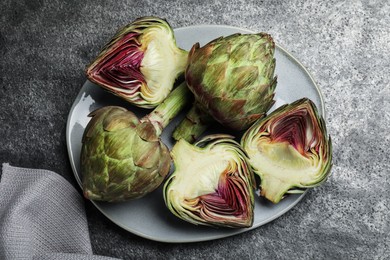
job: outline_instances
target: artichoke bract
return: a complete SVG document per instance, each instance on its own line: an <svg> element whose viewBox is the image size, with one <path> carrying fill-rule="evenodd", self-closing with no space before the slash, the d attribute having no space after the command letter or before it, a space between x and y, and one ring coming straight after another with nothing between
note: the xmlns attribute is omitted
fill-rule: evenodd
<svg viewBox="0 0 390 260"><path fill-rule="evenodd" d="M191 109L187 116L174 132L173 136L177 141L181 138L191 142L198 138L207 127L210 120L206 118L204 114L208 114L215 120L224 126L234 130L245 130L255 121L264 116L274 103L274 93L277 83L277 79L274 75L275 67L275 44L271 36L265 33L257 34L235 34L225 37L218 38L201 47L198 43L193 46L189 53L187 66L185 72L185 78L189 88L194 94L197 108Z"/></svg>
<svg viewBox="0 0 390 260"><path fill-rule="evenodd" d="M315 187L319 185L325 181L330 173L332 162L332 145L330 136L328 136L324 119L320 116L314 103L305 97L292 103L281 106L264 118L257 121L246 131L241 140L241 144L243 148L249 156L249 161L255 172L260 178L260 194L274 203L278 203L286 193L303 193L305 189Z"/></svg>
<svg viewBox="0 0 390 260"><path fill-rule="evenodd" d="M165 99L172 89L176 79L184 72L187 60L188 52L177 47L173 31L169 24L163 19L156 17L140 17L130 24L120 29L106 46L102 50L94 62L89 65L86 71L88 79L114 94L137 106L147 108L152 108L156 106Z"/></svg>
<svg viewBox="0 0 390 260"><path fill-rule="evenodd" d="M149 114L140 119L130 111L122 107L110 106L100 108L90 113L91 119L85 129L82 140L81 161L81 171L84 195L88 199L112 202L140 198L154 190L161 184L170 171L171 159L169 150L159 137L164 129L175 115L183 108L190 99L191 95L185 84L181 84L157 107Z"/></svg>
<svg viewBox="0 0 390 260"><path fill-rule="evenodd" d="M254 181L253 175L247 161L247 158L238 143L233 140L231 136L225 135L210 135L201 140L194 145L192 145L183 139L179 140L174 146L171 153L175 167L175 171L170 176L165 183L163 191L165 202L168 208L173 214L182 219L193 224L200 225L218 226L235 228L252 226L253 222L254 194L253 196Z"/></svg>

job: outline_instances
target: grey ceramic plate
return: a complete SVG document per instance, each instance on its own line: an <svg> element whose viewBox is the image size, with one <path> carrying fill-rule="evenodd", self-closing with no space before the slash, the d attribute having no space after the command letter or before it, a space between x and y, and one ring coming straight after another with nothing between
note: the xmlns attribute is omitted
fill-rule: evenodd
<svg viewBox="0 0 390 260"><path fill-rule="evenodd" d="M135 234L148 239L165 242L178 243L203 241L221 238L241 233L265 224L284 214L301 200L304 194L288 196L278 204L274 205L256 196L254 223L250 229L218 229L193 225L185 222L173 216L165 206L161 188L141 199L122 203L112 203L92 202L96 207L108 218L117 225ZM89 120L88 114L99 107L107 105L119 105L130 109L141 116L150 111L133 107L115 96L111 95L92 83L87 81L81 89L70 111L67 124L67 143L70 160L75 177L80 185L80 163L79 159L81 147L81 140L84 129ZM324 107L320 91L306 69L294 58L293 56L277 45L276 52L276 73L278 77L278 85L276 89L276 102L272 110L285 103L289 103L303 97L308 97L316 104L320 112L324 115ZM176 29L175 33L177 42L180 47L189 50L195 42L199 42L202 46L211 40L220 36L225 36L234 33L253 33L250 31L233 27L208 25L206 26L195 26ZM172 147L171 133L184 114L183 114L168 126L163 133L162 139L168 146ZM223 128L216 131L224 131Z"/></svg>

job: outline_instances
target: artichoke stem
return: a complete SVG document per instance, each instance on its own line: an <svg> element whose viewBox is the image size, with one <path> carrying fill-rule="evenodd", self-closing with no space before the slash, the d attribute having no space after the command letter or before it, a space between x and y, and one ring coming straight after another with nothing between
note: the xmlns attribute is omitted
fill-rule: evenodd
<svg viewBox="0 0 390 260"><path fill-rule="evenodd" d="M271 178L273 177L268 178L264 177L261 180L261 188L260 195L265 197L267 199L275 204L279 202L283 199L283 195L290 189L292 185L277 178Z"/></svg>
<svg viewBox="0 0 390 260"><path fill-rule="evenodd" d="M172 136L176 141L183 139L190 143L193 143L205 132L209 125L213 120L211 116L207 113L200 109L196 102L185 116L185 117L175 129Z"/></svg>
<svg viewBox="0 0 390 260"><path fill-rule="evenodd" d="M140 120L143 122L149 121L154 127L156 131L156 136L160 136L163 130L172 120L175 117L180 113L189 102L192 97L191 93L187 87L186 83L182 82L178 87L174 89L168 97L150 113Z"/></svg>

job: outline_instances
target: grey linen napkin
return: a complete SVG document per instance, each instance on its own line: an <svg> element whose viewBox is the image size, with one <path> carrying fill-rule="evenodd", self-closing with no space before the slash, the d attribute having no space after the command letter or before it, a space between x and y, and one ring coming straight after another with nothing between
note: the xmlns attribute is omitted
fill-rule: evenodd
<svg viewBox="0 0 390 260"><path fill-rule="evenodd" d="M4 162L0 176L0 259L62 259L80 259L103 260L114 259L108 257L93 255L89 235L83 200L74 187L61 176L51 171L13 167Z"/></svg>

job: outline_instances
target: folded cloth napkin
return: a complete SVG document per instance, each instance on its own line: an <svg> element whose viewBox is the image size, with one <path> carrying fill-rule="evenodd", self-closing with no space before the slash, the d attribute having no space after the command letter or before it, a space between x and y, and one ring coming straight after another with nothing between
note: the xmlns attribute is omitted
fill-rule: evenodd
<svg viewBox="0 0 390 260"><path fill-rule="evenodd" d="M0 259L59 259L78 259L105 260L114 259L108 257L93 255L89 235L83 200L74 187L61 176L51 171L13 167L4 162L0 176Z"/></svg>

